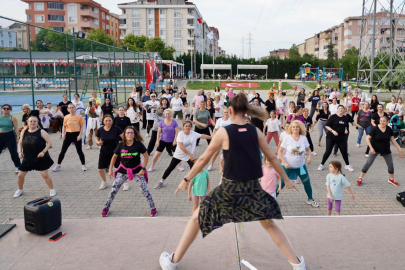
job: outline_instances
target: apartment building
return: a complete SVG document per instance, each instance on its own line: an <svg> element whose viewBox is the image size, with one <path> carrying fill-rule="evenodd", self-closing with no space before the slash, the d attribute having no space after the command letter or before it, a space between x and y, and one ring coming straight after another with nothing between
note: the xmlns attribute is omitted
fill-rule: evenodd
<svg viewBox="0 0 405 270"><path fill-rule="evenodd" d="M287 49L280 49L276 50L270 51L270 57L277 57L281 59L284 59L289 57L289 50Z"/></svg>
<svg viewBox="0 0 405 270"><path fill-rule="evenodd" d="M27 50L28 48L28 47L27 26L19 23L15 23L6 28L16 32L16 48L19 49Z"/></svg>
<svg viewBox="0 0 405 270"><path fill-rule="evenodd" d="M302 43L297 45L298 51L301 56L305 54L306 52L305 53L306 47L306 43Z"/></svg>
<svg viewBox="0 0 405 270"><path fill-rule="evenodd" d="M17 34L17 32L13 30L0 28L0 47L3 49L10 50L16 48L17 48L16 40Z"/></svg>
<svg viewBox="0 0 405 270"><path fill-rule="evenodd" d="M183 0L139 0L134 2L119 4L118 6L122 11L122 15L119 15L120 20L121 40L127 35L132 34L136 36L144 35L150 38L159 37L167 44L175 48L174 58L184 53L190 53L194 51L194 39L197 52L202 53L204 42L204 52L213 54L217 56L219 55L218 45L219 35L218 29L215 28L215 41L211 43L207 35L211 29L205 21L200 24L197 19L203 17L194 3Z"/></svg>
<svg viewBox="0 0 405 270"><path fill-rule="evenodd" d="M106 31L109 36L113 30L114 34L117 30L119 35L118 23L113 24L115 28L111 29L111 15L109 14L109 10L103 7L98 3L92 0L39 0L20 0L28 4L28 8L26 10L27 22L36 25L44 27L50 27L59 32L66 32L67 30L88 32L89 30L99 28ZM40 30L36 28L31 30L31 39L35 39L36 35Z"/></svg>
<svg viewBox="0 0 405 270"><path fill-rule="evenodd" d="M214 36L214 39L210 41L210 55L213 55L211 56L216 57L220 55L220 49L218 41L219 41L219 30L215 27L209 27L210 31L213 32Z"/></svg>
<svg viewBox="0 0 405 270"><path fill-rule="evenodd" d="M115 44L119 44L120 43L120 39L121 31L119 27L120 25L120 21L119 16L118 14L110 13L111 14L107 15L107 21L110 23L106 26L107 28L107 35L108 33L113 40L114 40Z"/></svg>

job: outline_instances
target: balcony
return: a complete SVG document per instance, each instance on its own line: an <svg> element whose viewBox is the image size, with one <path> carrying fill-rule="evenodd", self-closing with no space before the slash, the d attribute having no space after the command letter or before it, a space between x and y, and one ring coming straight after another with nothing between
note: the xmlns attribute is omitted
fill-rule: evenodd
<svg viewBox="0 0 405 270"><path fill-rule="evenodd" d="M332 34L330 33L328 34L326 34L322 36L322 38L327 39L331 39L332 38Z"/></svg>
<svg viewBox="0 0 405 270"><path fill-rule="evenodd" d="M186 27L188 29L194 29L194 25L187 24Z"/></svg>
<svg viewBox="0 0 405 270"><path fill-rule="evenodd" d="M194 46L192 45L187 45L186 50L194 50Z"/></svg>
<svg viewBox="0 0 405 270"><path fill-rule="evenodd" d="M127 29L127 27L128 29L127 24L120 24L119 27L119 29Z"/></svg>
<svg viewBox="0 0 405 270"><path fill-rule="evenodd" d="M121 35L120 38L120 40L122 40L126 37Z"/></svg>
<svg viewBox="0 0 405 270"><path fill-rule="evenodd" d="M119 15L119 19L121 20L122 19L127 19L127 14L121 14L123 15Z"/></svg>
<svg viewBox="0 0 405 270"><path fill-rule="evenodd" d="M99 14L96 13L90 9L80 9L79 11L79 15L82 16L88 16L94 18L99 19Z"/></svg>
<svg viewBox="0 0 405 270"><path fill-rule="evenodd" d="M94 23L95 22L87 21L81 21L81 27L84 28L99 28L99 25Z"/></svg>
<svg viewBox="0 0 405 270"><path fill-rule="evenodd" d="M194 19L195 17L194 13L189 14L191 13L187 13L186 18L189 19Z"/></svg>
<svg viewBox="0 0 405 270"><path fill-rule="evenodd" d="M194 40L194 37L189 35L187 35L187 40Z"/></svg>

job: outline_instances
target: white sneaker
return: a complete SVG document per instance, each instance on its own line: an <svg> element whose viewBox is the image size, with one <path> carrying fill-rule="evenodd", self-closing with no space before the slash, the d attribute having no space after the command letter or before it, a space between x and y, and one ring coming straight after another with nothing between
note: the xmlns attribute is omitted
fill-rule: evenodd
<svg viewBox="0 0 405 270"><path fill-rule="evenodd" d="M300 184L301 182L299 179L294 181L296 185L297 184Z"/></svg>
<svg viewBox="0 0 405 270"><path fill-rule="evenodd" d="M19 168L17 166L15 172L17 175L19 172Z"/></svg>
<svg viewBox="0 0 405 270"><path fill-rule="evenodd" d="M100 186L99 189L100 190L104 190L106 188L107 184L106 182L102 181Z"/></svg>
<svg viewBox="0 0 405 270"><path fill-rule="evenodd" d="M56 196L56 192L55 189L50 189L50 197Z"/></svg>
<svg viewBox="0 0 405 270"><path fill-rule="evenodd" d="M56 172L60 170L61 166L62 165L57 164L52 170L54 172Z"/></svg>
<svg viewBox="0 0 405 270"><path fill-rule="evenodd" d="M313 150L311 154L313 154L311 155L317 156L317 153L314 151Z"/></svg>
<svg viewBox="0 0 405 270"><path fill-rule="evenodd" d="M318 168L318 171L320 171L324 170L324 165L320 164Z"/></svg>
<svg viewBox="0 0 405 270"><path fill-rule="evenodd" d="M89 145L89 147L88 145L86 149L88 150L92 149L92 146Z"/></svg>
<svg viewBox="0 0 405 270"><path fill-rule="evenodd" d="M365 158L366 156L368 159L369 155L370 154L365 154Z"/></svg>
<svg viewBox="0 0 405 270"><path fill-rule="evenodd" d="M290 262L290 263L293 267L293 270L306 270L305 262L303 257L302 255L300 259L297 255L297 258L300 263L298 264L294 264Z"/></svg>
<svg viewBox="0 0 405 270"><path fill-rule="evenodd" d="M178 170L183 171L185 170L182 164L181 164L178 166Z"/></svg>
<svg viewBox="0 0 405 270"><path fill-rule="evenodd" d="M360 144L357 144L356 147L359 148L360 146Z"/></svg>
<svg viewBox="0 0 405 270"><path fill-rule="evenodd" d="M149 137L149 136L148 132L145 137Z"/></svg>
<svg viewBox="0 0 405 270"><path fill-rule="evenodd" d="M210 164L207 169L209 171L211 171L213 168L212 164L211 166Z"/></svg>
<svg viewBox="0 0 405 270"><path fill-rule="evenodd" d="M148 172L153 172L155 170L153 166L151 166L148 170Z"/></svg>
<svg viewBox="0 0 405 270"><path fill-rule="evenodd" d="M87 169L86 165L82 165L82 169L83 171L87 171Z"/></svg>
<svg viewBox="0 0 405 270"><path fill-rule="evenodd" d="M163 270L176 270L177 268L178 263L173 263L172 260L173 254L169 254L168 252L163 252L160 257L159 262L162 269Z"/></svg>
<svg viewBox="0 0 405 270"><path fill-rule="evenodd" d="M24 192L23 189L19 189L15 192L14 197L15 198L20 197L23 193Z"/></svg>
<svg viewBox="0 0 405 270"><path fill-rule="evenodd" d="M129 189L129 184L128 183L124 183L123 186L123 191L128 191Z"/></svg>
<svg viewBox="0 0 405 270"><path fill-rule="evenodd" d="M350 165L346 165L345 168L346 169L350 171L351 172L355 171L354 170L352 166Z"/></svg>

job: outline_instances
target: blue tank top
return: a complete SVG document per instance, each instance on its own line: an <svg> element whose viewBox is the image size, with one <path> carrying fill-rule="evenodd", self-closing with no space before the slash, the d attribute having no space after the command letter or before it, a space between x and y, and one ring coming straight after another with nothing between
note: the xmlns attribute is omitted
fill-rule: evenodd
<svg viewBox="0 0 405 270"><path fill-rule="evenodd" d="M250 124L240 125L232 124L224 127L228 134L229 140L229 150L223 150L224 158L224 171L223 176L229 180L242 181L247 181L257 179L262 177L262 167L258 138L256 127Z"/></svg>
<svg viewBox="0 0 405 270"><path fill-rule="evenodd" d="M13 123L10 118L11 118L11 115L4 117L0 115L0 132L8 132L13 131Z"/></svg>

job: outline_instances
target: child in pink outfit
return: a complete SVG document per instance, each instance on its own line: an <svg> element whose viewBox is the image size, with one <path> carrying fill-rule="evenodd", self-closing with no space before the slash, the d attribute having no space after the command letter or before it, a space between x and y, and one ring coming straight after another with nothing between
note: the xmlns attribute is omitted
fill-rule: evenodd
<svg viewBox="0 0 405 270"><path fill-rule="evenodd" d="M277 183L278 181L279 190L278 188L278 193L281 193L281 179L279 175L272 166L270 162L265 158L264 160L266 165L262 166L263 175L260 182L262 189L268 193L276 199L276 195Z"/></svg>

